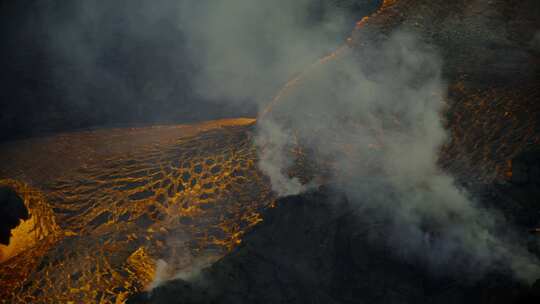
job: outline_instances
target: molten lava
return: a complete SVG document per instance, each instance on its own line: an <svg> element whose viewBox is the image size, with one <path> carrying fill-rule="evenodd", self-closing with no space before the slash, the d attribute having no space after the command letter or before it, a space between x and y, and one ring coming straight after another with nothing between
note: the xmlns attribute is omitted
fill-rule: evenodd
<svg viewBox="0 0 540 304"><path fill-rule="evenodd" d="M10 166L3 167L0 184L10 186L23 197L32 217L14 231L10 246L3 248L4 256L0 271L0 279L3 283L0 298L16 303L63 302L90 303L122 303L129 294L146 289L155 277L155 267L159 258L167 261L171 273L178 273L194 261L212 262L236 246L247 229L261 221L259 210L274 201L268 183L256 167L256 153L251 141L252 118L209 122L192 126L173 126L104 130L63 134L43 139L28 140L8 145L2 149L2 159L10 159ZM28 157L39 150L44 151L39 158ZM15 174L9 172L16 172L17 182L9 178Z"/></svg>

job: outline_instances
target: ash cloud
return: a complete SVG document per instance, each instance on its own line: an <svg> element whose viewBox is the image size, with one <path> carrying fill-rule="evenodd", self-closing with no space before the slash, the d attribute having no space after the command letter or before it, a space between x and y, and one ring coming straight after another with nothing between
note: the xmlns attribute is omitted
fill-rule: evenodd
<svg viewBox="0 0 540 304"><path fill-rule="evenodd" d="M332 164L327 180L347 194L362 210L385 223L386 239L397 255L409 260L420 261L435 273L464 273L479 277L491 270L510 270L517 278L531 282L540 274L537 260L509 232L501 233L500 227L509 227L502 217L481 208L465 190L457 186L453 177L439 168L437 162L441 146L448 140L440 115L444 112L446 87L441 75L442 63L437 51L412 32L405 29L394 33L382 41L369 43L361 50L347 50L336 59L310 70L269 114L259 119L256 143L260 151L259 167L270 178L274 191L279 195L296 194L309 188L287 173L295 158L290 151L297 143L325 164ZM190 27L204 68L198 76L198 91L213 97L221 96L224 100L253 101L263 106L277 86L285 77L294 75L313 62L333 44L326 30L343 26L341 19L330 14L324 27L302 27L296 21L298 12L304 9L305 1L281 2L258 6L251 1L234 1L213 10L203 6L195 15L198 22Z"/></svg>

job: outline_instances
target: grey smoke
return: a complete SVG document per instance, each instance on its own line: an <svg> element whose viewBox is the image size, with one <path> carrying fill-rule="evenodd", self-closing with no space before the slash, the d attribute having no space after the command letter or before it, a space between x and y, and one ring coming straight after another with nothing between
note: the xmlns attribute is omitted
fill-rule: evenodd
<svg viewBox="0 0 540 304"><path fill-rule="evenodd" d="M287 130L271 120L262 120L258 123L259 131L257 138L256 136L255 142L260 151L259 156L259 161L258 166L270 179L272 185L272 189L280 196L293 195L303 192L306 188L296 177L290 177L285 174L286 169L293 165L294 160L286 153L287 149L293 148L296 143L290 130Z"/></svg>
<svg viewBox="0 0 540 304"><path fill-rule="evenodd" d="M260 137L274 135L276 145L261 146L261 168L271 177L276 193L289 193L282 188L290 161L266 163L273 160L279 160L291 155L283 137L293 129L298 141L311 150L321 159L330 160L333 165L333 182L355 202L362 207L375 212L378 218L389 224L385 231L396 254L408 259L420 259L427 262L431 270L447 272L458 269L478 276L497 267L510 268L518 278L529 281L537 279L540 269L535 258L522 247L508 237L500 237L496 232L498 225L509 226L501 218L477 207L474 201L465 190L457 187L453 178L437 166L439 151L447 139L447 133L443 126L441 116L444 110L446 89L441 74L442 63L436 52L412 33L397 31L382 43L375 43L360 52L351 50L340 58L321 67L304 80L292 93L282 100L280 106L260 123ZM264 157L281 153L280 157ZM275 129L268 132L268 126ZM273 142L267 138L263 142Z"/></svg>
<svg viewBox="0 0 540 304"><path fill-rule="evenodd" d="M271 179L273 190L279 195L297 194L307 189L298 180L289 176L288 171L295 157L290 151L298 143L331 168L328 178L361 208L369 210L388 225L385 229L391 246L399 256L409 259L420 259L436 272L450 272L454 267L478 275L497 267L510 268L518 278L529 281L536 279L540 273L537 261L520 244L498 234L497 227L506 224L501 218L478 207L467 191L458 187L454 179L437 166L440 148L448 139L441 118L445 105L446 87L441 75L442 62L438 52L412 32L404 30L395 32L382 42L369 45L361 50L347 50L337 59L312 69L279 103L270 114L259 119L256 143L260 152L259 168ZM264 4L256 1L238 0L214 6L210 9L204 5L194 10L194 20L185 27L198 47L201 62L205 68L197 77L198 91L216 98L220 95L224 100L253 101L263 106L276 91L275 86L310 65L335 42L328 38L329 30L344 26L341 18L331 14L322 27L304 27L297 23L299 13L306 8L307 1L281 1Z"/></svg>
<svg viewBox="0 0 540 304"><path fill-rule="evenodd" d="M335 47L352 28L351 19L345 11L373 9L377 1L322 0L278 1L269 2L238 0L221 1L207 0L131 0L76 2L40 1L28 0L33 5L17 4L17 9L26 12L28 16L23 25L13 24L14 28L23 27L33 45L16 54L26 54L30 48L39 64L35 69L33 77L40 87L29 87L24 97L44 110L37 122L46 121L55 128L100 125L111 123L161 123L165 122L184 123L191 121L243 116L256 116L258 103L272 97L274 93L290 75L301 71L304 66ZM19 33L15 33L12 40L17 41Z"/></svg>
<svg viewBox="0 0 540 304"><path fill-rule="evenodd" d="M255 113L255 107L243 107L207 98L195 92L194 76L200 67L196 60L190 56L193 44L187 42L183 29L181 1L173 0L158 0L154 1L136 0L98 1L59 3L55 1L33 1L38 3L31 7L33 31L37 32L36 43L41 54L47 58L43 74L36 76L46 83L50 101L35 102L47 110L41 115L53 124L57 121L63 125L69 123L75 125L103 125L111 123L184 123L196 120L207 120Z"/></svg>
<svg viewBox="0 0 540 304"><path fill-rule="evenodd" d="M289 95L275 115L276 122L261 124L261 137L272 133L264 130L265 126L277 126L277 130L293 129L298 140L324 159L331 159L334 166L332 180L353 200L365 208L375 210L382 220L389 222L388 236L396 253L406 258L419 258L427 262L434 271L449 271L448 264L478 274L496 267L510 267L517 277L529 281L536 279L540 272L537 261L523 247L496 234L497 225L508 226L502 219L479 208L465 190L458 188L453 178L437 166L438 153L447 136L440 117L444 110L445 85L441 77L441 61L436 52L410 32L395 32L382 44L369 46L360 53L351 50L341 58L321 68L302 83L295 92ZM280 180L279 187L286 176L286 162L273 164L278 168L268 172L273 180ZM260 168L272 167L263 156ZM261 155L279 153L264 147ZM285 155L290 155L284 145L276 148ZM280 172L281 176L271 176L275 172ZM275 187L278 194L283 191Z"/></svg>
<svg viewBox="0 0 540 304"><path fill-rule="evenodd" d="M243 104L247 101L262 104L271 98L275 92L291 76L302 71L305 67L324 54L333 50L344 38L352 28L351 21L343 7L351 8L352 4L341 1L297 0L256 1L246 0L211 1L181 0L181 20L180 25L191 47L192 54L201 66L201 71L195 76L197 92L208 98ZM371 1L351 1L365 5Z"/></svg>

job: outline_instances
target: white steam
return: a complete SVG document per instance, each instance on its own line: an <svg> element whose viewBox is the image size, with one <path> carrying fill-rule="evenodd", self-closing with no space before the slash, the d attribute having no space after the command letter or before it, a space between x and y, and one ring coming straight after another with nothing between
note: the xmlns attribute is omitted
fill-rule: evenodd
<svg viewBox="0 0 540 304"><path fill-rule="evenodd" d="M287 149L292 148L296 143L290 131L283 128L271 120L263 120L258 123L259 133L255 141L256 144L260 149L258 166L270 179L273 190L280 196L284 196L297 194L302 192L307 188L296 178L291 178L284 173L286 169L293 165L293 159L286 153Z"/></svg>
<svg viewBox="0 0 540 304"><path fill-rule="evenodd" d="M465 191L457 187L452 177L440 169L437 164L439 150L448 137L441 120L446 89L441 77L441 61L433 50L411 33L397 32L381 43L374 43L359 51L352 51L320 68L306 79L280 103L271 115L265 116L259 126L259 142L264 142L260 167L273 180L276 192L283 193L287 177L286 170L291 162L285 135L294 130L296 139L322 159L330 160L333 165L333 182L354 201L388 224L385 231L396 254L408 259L419 259L427 262L429 268L436 272L464 271L479 276L486 271L497 268L510 269L520 279L531 281L537 279L540 272L536 259L523 248L496 234L497 225L507 225L495 216L477 207Z"/></svg>
<svg viewBox="0 0 540 304"><path fill-rule="evenodd" d="M501 219L476 206L465 190L456 186L454 179L437 166L439 150L448 138L441 120L446 90L441 74L442 63L435 50L411 32L399 31L386 38L364 43L362 49L346 51L336 59L313 69L285 95L269 114L259 119L256 143L260 151L259 167L271 180L273 188L278 195L298 194L306 189L297 179L288 177L287 170L294 162L294 155L289 151L298 143L313 154L314 158L331 165L330 179L355 203L386 223L387 239L399 257L422 260L435 272L464 271L481 276L486 271L496 268L509 269L520 279L531 281L538 278L540 271L537 260L509 236L499 236L499 226L507 225ZM182 28L193 48L193 54L201 66L201 73L195 75L198 93L214 98L238 102L255 102L263 107L284 81L337 45L331 37L340 31L347 32L342 17L330 8L323 22L316 26L307 26L301 21L311 2L307 0L293 1L282 0L270 2L246 0L232 0L215 3L184 1Z"/></svg>
<svg viewBox="0 0 540 304"><path fill-rule="evenodd" d="M322 16L312 17L314 5L329 2L316 0L277 0L271 1L247 0L210 1L185 0L181 2L181 19L180 26L191 46L192 54L197 60L200 66L200 73L194 75L196 90L205 97L235 103L253 102L262 103L269 99L287 78L298 72L324 54L334 49L341 41L340 37L350 31L351 25L347 23L344 13L335 6L327 4L323 6Z"/></svg>

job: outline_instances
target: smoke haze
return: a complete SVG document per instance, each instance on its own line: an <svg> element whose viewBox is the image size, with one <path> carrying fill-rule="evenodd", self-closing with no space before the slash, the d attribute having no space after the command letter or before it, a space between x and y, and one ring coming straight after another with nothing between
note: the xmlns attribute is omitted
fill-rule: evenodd
<svg viewBox="0 0 540 304"><path fill-rule="evenodd" d="M289 194L289 189L283 187L289 161L269 163L290 154L288 142L281 140L292 132L300 143L314 152L319 159L330 160L333 166L331 181L368 214L387 224L383 232L387 234L389 245L397 255L407 259L426 261L429 269L436 273L466 273L473 277L479 277L485 272L497 269L510 269L520 279L534 281L540 272L536 259L507 232L501 235L499 227L510 227L503 219L479 207L464 189L457 188L455 180L437 166L441 146L447 141L447 134L443 127L441 116L444 110L446 88L441 76L441 62L436 52L411 33L397 31L381 44L374 43L360 52L350 51L339 59L320 68L301 83L266 120L277 121L260 123L260 136L275 136L261 141L279 143L261 148L261 168L270 176L276 193ZM269 127L274 128L273 132L264 129Z"/></svg>
<svg viewBox="0 0 540 304"><path fill-rule="evenodd" d="M261 1L157 0L66 2L54 0L2 1L0 21L4 48L1 63L0 79L5 87L0 96L6 103L0 112L0 140L15 138L73 129L115 124L180 123L241 116L255 116L257 112L255 97L270 98L288 76L316 57L317 52L328 51L343 40L352 27L356 16L368 13L376 8L378 1L319 0L265 3ZM307 43L295 42L296 36L310 41L312 50L306 50ZM347 26L337 26L332 20L338 20Z"/></svg>
<svg viewBox="0 0 540 304"><path fill-rule="evenodd" d="M344 40L345 36L352 28L348 12L328 1L301 0L297 1L276 0L272 2L241 0L215 2L187 0L181 2L181 26L191 46L192 54L202 66L200 73L195 76L197 91L204 96L214 99L225 99L229 102L253 101L259 103L267 101L287 78L301 70L324 54L331 51Z"/></svg>
<svg viewBox="0 0 540 304"><path fill-rule="evenodd" d="M279 195L297 194L307 189L296 179L289 176L288 169L294 162L294 156L290 151L297 144L312 152L313 158L331 166L329 181L348 195L350 199L368 214L386 223L384 230L390 245L401 258L423 261L435 273L465 273L477 278L488 271L509 269L520 279L532 282L540 273L538 263L510 233L500 234L500 227L510 226L502 218L479 207L465 190L458 187L454 179L437 166L440 149L448 138L440 117L444 110L446 89L441 69L443 64L437 50L426 43L411 30L403 29L380 41L371 42L361 50L346 50L336 59L312 69L283 97L270 113L259 119L256 143L260 151L259 168L271 179L273 190ZM313 62L333 44L327 35L344 24L338 16L332 14L322 27L298 27L296 13L304 10L305 1L277 3L259 6L250 1L235 1L211 10L203 7L204 15L196 15L195 37L200 45L203 68L197 79L197 89L213 97L222 96L224 100L252 100L262 105L282 77L293 75ZM275 37L263 44L256 40L262 37Z"/></svg>

